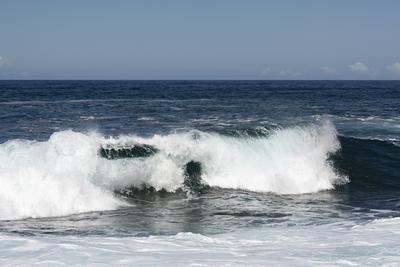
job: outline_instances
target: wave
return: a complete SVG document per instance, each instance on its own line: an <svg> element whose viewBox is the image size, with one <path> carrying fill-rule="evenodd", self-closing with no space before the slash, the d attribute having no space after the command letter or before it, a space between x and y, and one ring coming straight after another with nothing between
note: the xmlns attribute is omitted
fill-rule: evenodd
<svg viewBox="0 0 400 267"><path fill-rule="evenodd" d="M157 190L165 190L173 192L185 186L185 167L188 162L195 162L201 164L201 183L208 186L285 194L308 193L331 189L336 185L346 183L348 178L337 173L329 160L330 155L339 150L340 146L335 127L330 121L323 121L317 124L272 130L265 137L233 136L195 131L165 135L157 135L147 138L131 135L115 137L106 137L96 133L82 133L69 130L53 133L48 141L42 142L23 140L10 140L0 145L0 219L16 219L30 217L60 216L76 213L112 209L127 204L113 192L129 187L151 186ZM141 143L157 149L145 157L112 159L102 156L101 147L130 146Z"/></svg>
<svg viewBox="0 0 400 267"><path fill-rule="evenodd" d="M335 168L351 177L351 182L348 186L355 190L366 192L369 190L377 191L398 190L400 187L399 164L400 158L400 148L397 144L390 140L382 140L375 138L370 138L338 137L341 144L340 153L336 153L332 158L335 164Z"/></svg>

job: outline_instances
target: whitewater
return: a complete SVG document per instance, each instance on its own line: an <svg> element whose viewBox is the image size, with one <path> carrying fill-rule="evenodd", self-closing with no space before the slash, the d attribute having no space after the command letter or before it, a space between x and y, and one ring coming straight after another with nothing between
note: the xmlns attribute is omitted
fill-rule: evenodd
<svg viewBox="0 0 400 267"><path fill-rule="evenodd" d="M335 184L347 183L346 177L337 173L329 161L329 156L340 148L335 129L329 119L317 124L273 130L265 136L257 137L239 136L235 137L197 131L164 135L158 135L148 138L133 136L120 136L116 138L107 138L97 133L87 133L75 132L71 130L53 133L47 141L10 140L0 145L0 175L2 183L0 190L0 219L4 220L56 216L62 216L84 212L115 209L129 204L114 194L115 190L133 187L151 186L158 190L175 191L184 185L184 164L194 159L201 163L204 169L201 180L206 186L283 194L310 193L334 188ZM136 143L152 145L160 151L148 158L109 160L100 157L98 152L100 147L107 145L125 147Z"/></svg>
<svg viewBox="0 0 400 267"><path fill-rule="evenodd" d="M400 237L400 221L396 219L381 219L362 225L334 225L323 225L284 229L274 228L261 231L249 231L218 235L208 237L200 234L186 233L180 233L170 236L128 237L119 238L111 237L63 237L61 243L58 237L30 237L0 236L0 241L4 247L8 247L12 252L3 256L0 260L2 266L28 265L43 266L80 266L84 265L97 266L234 266L265 266L266 261L271 266L398 266L400 259L400 250L397 245Z"/></svg>

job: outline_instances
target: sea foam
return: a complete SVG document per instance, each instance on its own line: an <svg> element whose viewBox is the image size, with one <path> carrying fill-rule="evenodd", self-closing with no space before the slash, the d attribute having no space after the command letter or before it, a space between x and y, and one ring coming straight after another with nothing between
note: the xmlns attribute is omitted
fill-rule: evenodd
<svg viewBox="0 0 400 267"><path fill-rule="evenodd" d="M112 193L128 186L139 187L145 185L174 192L184 184L184 165L192 159L202 164L202 183L209 186L286 194L310 193L334 188L335 185L346 182L347 178L337 174L329 161L329 156L340 148L335 128L330 121L323 121L312 125L275 130L265 137L231 136L195 131L165 135L157 135L147 138L132 135L107 138L95 133L81 133L68 130L54 133L48 141L42 142L22 140L10 140L0 145L0 219L16 219L30 217L58 216L91 211L114 209L127 204ZM144 158L110 160L100 157L98 150L103 145L128 145L137 143L151 145L159 150L154 156Z"/></svg>

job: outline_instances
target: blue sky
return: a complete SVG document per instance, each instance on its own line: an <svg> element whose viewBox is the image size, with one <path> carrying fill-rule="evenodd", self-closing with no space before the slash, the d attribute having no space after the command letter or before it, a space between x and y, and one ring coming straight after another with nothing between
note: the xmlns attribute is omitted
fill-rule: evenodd
<svg viewBox="0 0 400 267"><path fill-rule="evenodd" d="M215 0L181 1L174 0L112 1L62 1L44 0L40 1L2 0L0 4L0 79L400 79L400 0L371 1L367 0L296 0L256 1Z"/></svg>

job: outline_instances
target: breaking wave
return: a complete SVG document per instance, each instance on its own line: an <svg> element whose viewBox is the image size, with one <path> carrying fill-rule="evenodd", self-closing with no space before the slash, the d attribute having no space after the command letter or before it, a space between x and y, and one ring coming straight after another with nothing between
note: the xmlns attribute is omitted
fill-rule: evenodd
<svg viewBox="0 0 400 267"><path fill-rule="evenodd" d="M218 187L284 194L308 193L331 189L336 185L347 182L347 178L338 174L329 161L329 157L340 148L335 127L330 121L323 121L312 125L273 130L263 137L233 136L195 131L165 135L157 135L147 138L136 136L105 137L97 133L82 133L69 130L53 133L48 141L43 142L23 140L10 140L0 145L0 220L34 217L60 216L83 212L114 209L127 204L115 194L115 190L133 187L151 186L158 190L175 191L183 186L185 177L184 165L191 161L199 162L202 166L201 181L204 185ZM99 151L100 147L107 146L128 147L137 144L144 144L156 148L156 152L145 157L109 159L102 157Z"/></svg>

